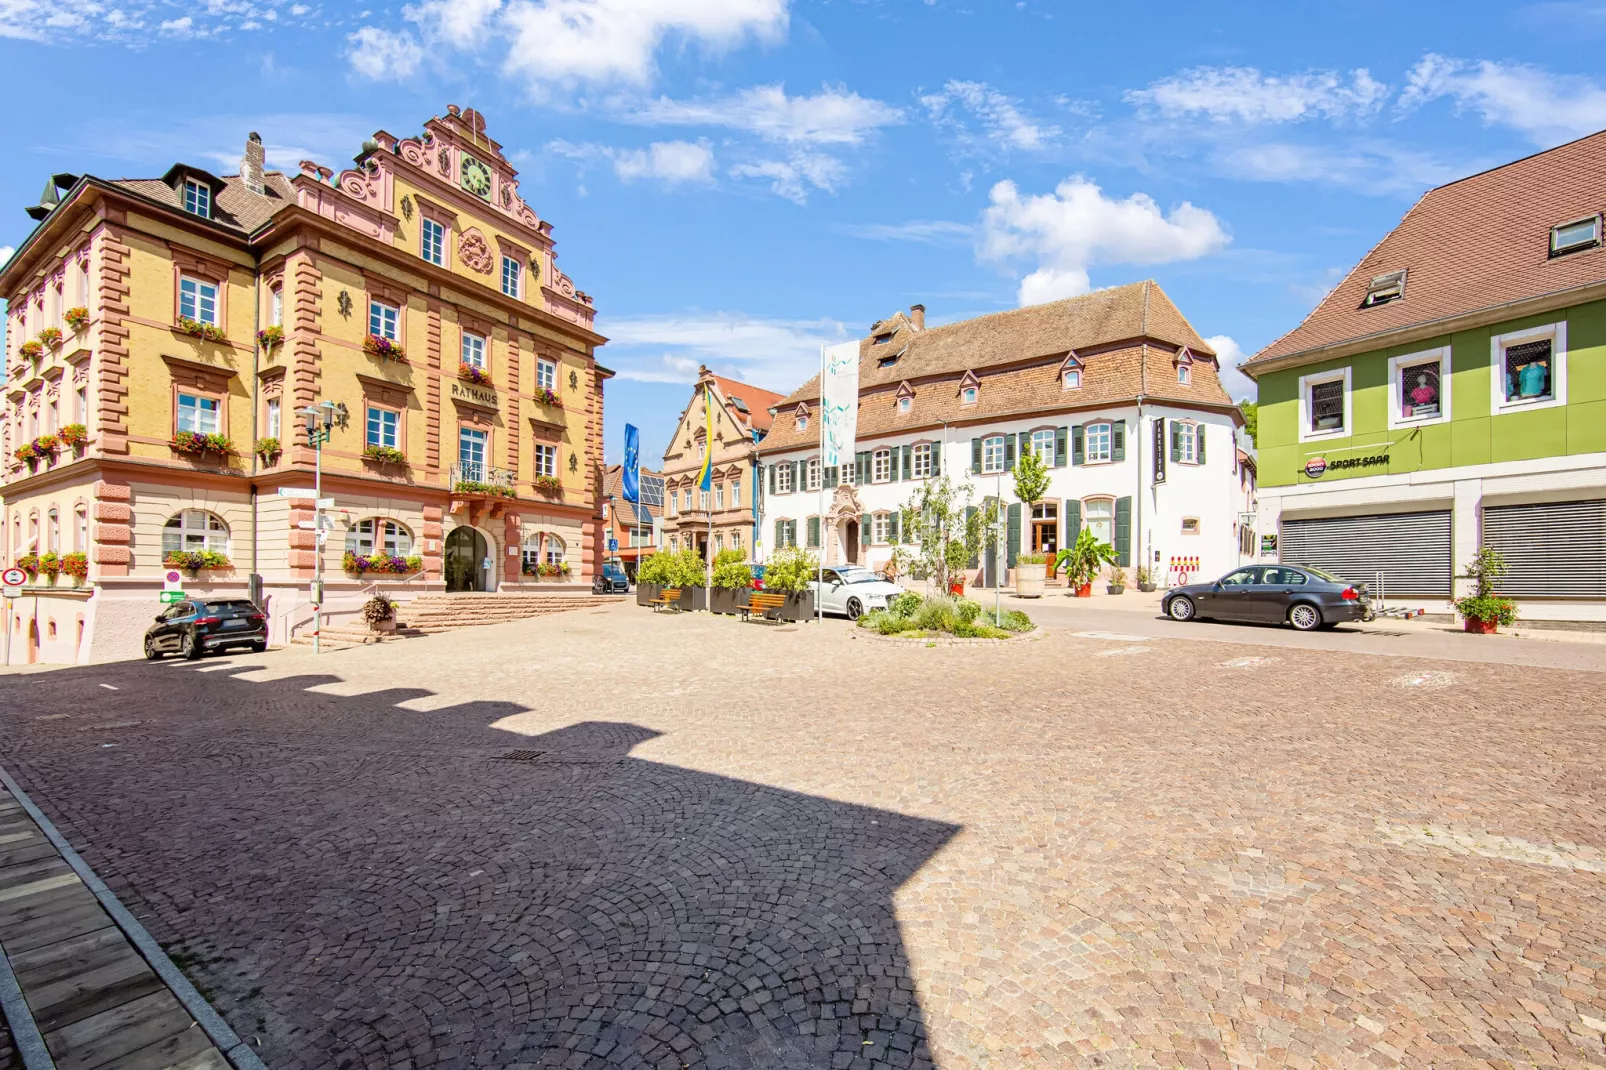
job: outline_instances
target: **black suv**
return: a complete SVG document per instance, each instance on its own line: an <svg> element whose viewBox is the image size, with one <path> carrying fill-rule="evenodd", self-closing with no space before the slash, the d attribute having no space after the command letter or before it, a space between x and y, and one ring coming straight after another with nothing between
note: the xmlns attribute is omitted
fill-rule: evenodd
<svg viewBox="0 0 1606 1070"><path fill-rule="evenodd" d="M608 562L603 564L593 583L593 593L601 594L612 593L628 593L630 588L628 577L622 565L617 562Z"/></svg>
<svg viewBox="0 0 1606 1070"><path fill-rule="evenodd" d="M219 651L231 647L246 647L256 654L267 650L267 624L264 612L251 601L243 599L216 599L177 602L158 615L144 636L144 652L147 659L157 660L167 653L178 653L188 659L196 659L209 651Z"/></svg>

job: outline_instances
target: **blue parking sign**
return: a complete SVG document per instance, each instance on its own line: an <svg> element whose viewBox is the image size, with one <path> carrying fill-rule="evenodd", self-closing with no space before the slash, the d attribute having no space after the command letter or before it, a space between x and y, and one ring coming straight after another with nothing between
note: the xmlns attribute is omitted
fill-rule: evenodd
<svg viewBox="0 0 1606 1070"><path fill-rule="evenodd" d="M609 552L617 552L618 548L618 541L615 537L608 540L608 548Z"/></svg>

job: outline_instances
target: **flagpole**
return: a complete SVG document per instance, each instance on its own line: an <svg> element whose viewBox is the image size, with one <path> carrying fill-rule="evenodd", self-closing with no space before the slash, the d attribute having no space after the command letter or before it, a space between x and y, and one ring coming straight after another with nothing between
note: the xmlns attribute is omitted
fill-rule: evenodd
<svg viewBox="0 0 1606 1070"><path fill-rule="evenodd" d="M820 452L819 463L821 474L818 486L818 528L820 535L816 596L816 623L823 623L823 564L827 542L824 475L826 455L826 416L824 383L825 371L825 346L823 341L820 346L820 365L818 415L820 442ZM804 471L808 471L805 462Z"/></svg>

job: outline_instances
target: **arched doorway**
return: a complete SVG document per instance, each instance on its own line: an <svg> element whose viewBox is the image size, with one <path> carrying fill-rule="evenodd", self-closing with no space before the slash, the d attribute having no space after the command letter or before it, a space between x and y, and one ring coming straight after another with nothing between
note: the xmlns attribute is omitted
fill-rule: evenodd
<svg viewBox="0 0 1606 1070"><path fill-rule="evenodd" d="M468 591L487 591L490 587L490 553L488 541L478 530L468 526L457 526L446 536L443 563L446 587L449 592Z"/></svg>
<svg viewBox="0 0 1606 1070"><path fill-rule="evenodd" d="M847 520L844 529L844 550L845 564L857 564L859 559L859 524L857 520Z"/></svg>

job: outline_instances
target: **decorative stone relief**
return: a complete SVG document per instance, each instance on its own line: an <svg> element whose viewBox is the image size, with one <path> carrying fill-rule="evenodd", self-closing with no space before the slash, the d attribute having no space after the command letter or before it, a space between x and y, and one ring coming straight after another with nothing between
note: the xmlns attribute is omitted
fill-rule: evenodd
<svg viewBox="0 0 1606 1070"><path fill-rule="evenodd" d="M494 270L494 259L482 234L475 228L470 227L460 235L457 245L458 258L462 264L471 270L484 275L491 275Z"/></svg>
<svg viewBox="0 0 1606 1070"><path fill-rule="evenodd" d="M409 221L412 219L414 208L411 197L404 195L401 200L400 205L404 218Z"/></svg>

